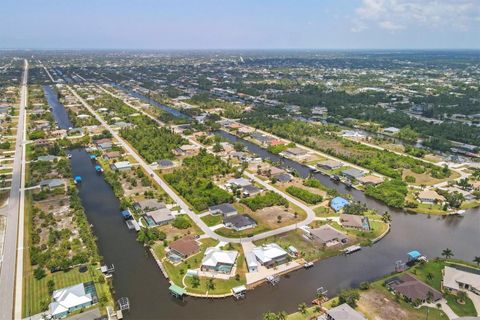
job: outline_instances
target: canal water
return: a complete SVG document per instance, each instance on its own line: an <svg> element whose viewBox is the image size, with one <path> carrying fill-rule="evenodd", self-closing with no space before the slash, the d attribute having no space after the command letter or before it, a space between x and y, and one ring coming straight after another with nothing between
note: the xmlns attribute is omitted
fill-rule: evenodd
<svg viewBox="0 0 480 320"><path fill-rule="evenodd" d="M127 319L226 319L261 319L263 312L284 310L288 312L295 311L298 304L302 302L311 302L318 287L322 286L328 290L328 295L333 296L341 289L355 286L364 281L370 281L393 271L395 261L400 259L405 261L407 252L413 249L418 249L429 257L439 256L444 248L452 249L456 257L470 261L480 253L480 216L477 209L462 217L441 217L421 215L410 215L398 210L393 210L355 190L346 190L343 185L333 183L325 176L318 174L314 176L328 186L335 188L343 193L351 193L354 198L363 202L381 212L388 211L392 212L393 226L392 231L380 242L355 254L330 258L315 264L313 268L306 270L298 270L282 278L276 286L265 285L248 292L245 300L236 301L232 298L213 300L187 298L183 301L172 298L168 291L168 282L163 276L155 262L144 247L137 242L135 232L128 230L120 214L119 202L110 187L104 180L102 176L97 174L87 152L82 149L72 151L71 163L73 174L82 176L80 195L88 218L98 239L99 249L107 264L114 264L116 270L113 279L116 297L129 297L132 309L127 315ZM232 141L239 141L246 145L249 150L264 158L269 158L275 161L283 160L283 165L293 168L303 175L310 173L308 168L295 162L278 157L247 141L239 139L224 132L218 133Z"/></svg>
<svg viewBox="0 0 480 320"><path fill-rule="evenodd" d="M64 106L59 102L58 98L57 93L52 87L48 85L44 85L43 88L47 101L52 111L58 127L61 129L68 129L72 127L72 123L71 123L67 112Z"/></svg>

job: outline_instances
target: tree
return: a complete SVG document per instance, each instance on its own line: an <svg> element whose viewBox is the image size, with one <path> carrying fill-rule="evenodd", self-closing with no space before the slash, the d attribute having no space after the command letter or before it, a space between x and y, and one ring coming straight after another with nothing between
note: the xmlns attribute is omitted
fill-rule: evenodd
<svg viewBox="0 0 480 320"><path fill-rule="evenodd" d="M233 146L235 151L239 152L244 151L245 147L241 142L235 142Z"/></svg>
<svg viewBox="0 0 480 320"><path fill-rule="evenodd" d="M211 278L209 278L207 282L207 286L208 290L214 290L215 288L215 283L213 279Z"/></svg>
<svg viewBox="0 0 480 320"><path fill-rule="evenodd" d="M426 276L426 277L430 282L433 278L433 274L430 272L428 272Z"/></svg>
<svg viewBox="0 0 480 320"><path fill-rule="evenodd" d="M480 266L480 256L475 256L475 259L474 257L473 262L477 264L477 266Z"/></svg>
<svg viewBox="0 0 480 320"><path fill-rule="evenodd" d="M385 211L385 212L382 216L382 221L386 223L390 223L391 221L391 216L389 212Z"/></svg>
<svg viewBox="0 0 480 320"><path fill-rule="evenodd" d="M39 267L34 270L34 275L35 279L39 280L45 277L46 275L46 273L44 269L40 267Z"/></svg>
<svg viewBox="0 0 480 320"><path fill-rule="evenodd" d="M355 308L357 304L357 302L360 297L360 296L357 290L353 289L350 289L346 290L342 290L339 295L339 304L347 303L349 305L353 308Z"/></svg>
<svg viewBox="0 0 480 320"><path fill-rule="evenodd" d="M200 283L200 280L198 276L196 275L195 274L192 278L192 287L195 288L199 287Z"/></svg>
<svg viewBox="0 0 480 320"><path fill-rule="evenodd" d="M299 307L297 308L300 313L302 314L306 314L307 312L307 307L306 303L301 303L297 306Z"/></svg>
<svg viewBox="0 0 480 320"><path fill-rule="evenodd" d="M278 315L273 312L267 312L263 314L263 320L278 320Z"/></svg>
<svg viewBox="0 0 480 320"><path fill-rule="evenodd" d="M457 292L457 300L460 304L464 304L467 297L467 295L465 291L461 291L461 290Z"/></svg>
<svg viewBox="0 0 480 320"><path fill-rule="evenodd" d="M448 248L447 248L443 250L441 254L446 259L448 259L454 256L454 254L452 250Z"/></svg>

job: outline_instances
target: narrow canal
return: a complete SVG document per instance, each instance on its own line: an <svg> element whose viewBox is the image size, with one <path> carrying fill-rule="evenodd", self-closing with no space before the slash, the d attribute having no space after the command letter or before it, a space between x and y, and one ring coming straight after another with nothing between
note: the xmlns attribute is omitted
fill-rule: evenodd
<svg viewBox="0 0 480 320"><path fill-rule="evenodd" d="M80 186L80 196L89 220L93 225L93 230L98 239L98 246L107 264L114 264L116 269L113 280L117 297L129 296L132 309L126 318L133 319L226 319L260 319L263 312L284 310L290 312L295 310L298 303L311 301L317 288L321 286L327 288L330 296L335 295L340 289L358 285L360 282L373 280L393 271L394 262L400 259L405 260L407 251L418 249L428 256L433 257L440 255L442 249L447 247L453 250L456 258L462 258L471 261L475 255L480 255L480 216L477 209L463 217L429 217L425 215L409 215L399 211L392 211L382 204L364 196L363 192L346 190L342 185L333 184L326 176L314 175L328 186L335 188L343 193L351 193L353 197L382 212L387 210L392 212L393 230L379 243L349 256L338 256L316 263L314 267L308 270L299 270L286 276L274 287L265 285L248 292L245 300L235 301L231 298L217 301L211 300L187 298L183 302L172 298L168 292L168 284L148 252L137 242L135 233L128 230L120 214L119 203L110 187L101 176L96 173L88 154L82 149L72 151L71 163L73 174L82 176L82 182ZM282 159L247 141L239 139L224 132L218 133L231 141L239 141L246 145L248 149L262 157L278 161ZM309 168L289 160L285 160L283 165L294 168L302 175L308 175Z"/></svg>
<svg viewBox="0 0 480 320"><path fill-rule="evenodd" d="M52 87L48 85L44 85L43 88L47 101L51 109L58 126L61 129L68 129L72 127L72 124L70 120L67 112L64 106L59 102L58 98L57 93Z"/></svg>

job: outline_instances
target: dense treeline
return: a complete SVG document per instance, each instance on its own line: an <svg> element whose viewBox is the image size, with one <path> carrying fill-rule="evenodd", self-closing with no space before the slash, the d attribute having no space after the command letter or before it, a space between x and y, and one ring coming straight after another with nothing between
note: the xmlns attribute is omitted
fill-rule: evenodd
<svg viewBox="0 0 480 320"><path fill-rule="evenodd" d="M384 182L376 186L372 186L370 185L366 187L365 192L367 195L382 201L388 205L393 207L402 208L404 205L406 196L408 191L407 186L403 181L393 179Z"/></svg>
<svg viewBox="0 0 480 320"><path fill-rule="evenodd" d="M321 126L297 120L285 119L279 119L270 117L261 109L242 118L242 122L269 132L282 137L318 150L336 157L348 162L355 164L395 179L401 179L403 169L410 169L417 173L429 173L432 177L439 178L449 177L451 171L445 171L440 167L406 156L402 156L386 150L381 150L356 142L341 137L331 132L339 129L333 125Z"/></svg>
<svg viewBox="0 0 480 320"><path fill-rule="evenodd" d="M328 108L329 114L340 119L347 117L351 117L365 120L378 122L384 126L390 126L401 127L409 126L414 130L423 136L434 137L442 142L442 140L450 140L461 142L474 145L480 145L478 139L480 136L480 128L455 122L446 122L439 124L435 124L425 121L413 118L400 111L391 112L379 107L364 107L360 108L352 107L345 107L341 108ZM446 141L442 143L447 143Z"/></svg>
<svg viewBox="0 0 480 320"><path fill-rule="evenodd" d="M293 186L289 186L286 190L289 194L298 198L309 204L316 204L322 201L323 197L322 196L301 188Z"/></svg>
<svg viewBox="0 0 480 320"><path fill-rule="evenodd" d="M196 210L201 211L205 210L210 206L233 201L233 196L228 192L215 185L212 180L213 176L218 175L224 176L233 172L233 168L219 157L209 154L205 150L201 150L198 155L184 159L182 168L164 176L167 182L173 186L181 196L185 198Z"/></svg>

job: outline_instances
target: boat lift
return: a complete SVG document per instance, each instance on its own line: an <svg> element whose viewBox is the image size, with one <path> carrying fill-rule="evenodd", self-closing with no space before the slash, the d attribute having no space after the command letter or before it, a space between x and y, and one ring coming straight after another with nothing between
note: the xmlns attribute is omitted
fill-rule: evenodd
<svg viewBox="0 0 480 320"><path fill-rule="evenodd" d="M245 286L243 285L241 286L240 286L232 288L232 293L234 298L238 300L240 299L244 299L246 295L246 290L247 290Z"/></svg>
<svg viewBox="0 0 480 320"><path fill-rule="evenodd" d="M102 265L100 269L102 273L109 275L114 273L115 269L114 265L113 264L109 267L108 265Z"/></svg>
<svg viewBox="0 0 480 320"><path fill-rule="evenodd" d="M119 310L123 312L124 311L129 311L130 309L130 305L129 298L127 297L121 297L121 298L117 300L117 302L119 306Z"/></svg>
<svg viewBox="0 0 480 320"><path fill-rule="evenodd" d="M266 279L272 286L274 286L280 281L280 277L277 275L269 275L271 276L267 276Z"/></svg>
<svg viewBox="0 0 480 320"><path fill-rule="evenodd" d="M402 262L402 260L397 260L395 263L395 272L402 272L406 270L406 263Z"/></svg>

